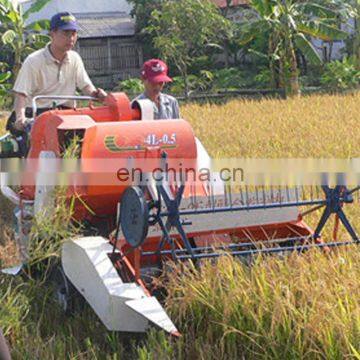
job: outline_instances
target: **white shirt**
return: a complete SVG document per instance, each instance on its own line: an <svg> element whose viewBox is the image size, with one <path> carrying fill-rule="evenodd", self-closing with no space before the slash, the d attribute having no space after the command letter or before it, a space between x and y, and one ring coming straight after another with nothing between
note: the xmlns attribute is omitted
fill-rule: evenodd
<svg viewBox="0 0 360 360"><path fill-rule="evenodd" d="M41 95L66 95L70 96L75 95L76 89L83 90L87 85L93 85L84 67L83 61L78 53L74 51L68 51L62 63L53 57L49 49L49 44L46 47L31 54L26 58L21 68L16 80L13 91L26 95L26 106L31 108L31 101L34 96ZM54 100L38 100L38 108L52 107ZM66 101L61 101L57 100L57 105L66 103Z"/></svg>
<svg viewBox="0 0 360 360"><path fill-rule="evenodd" d="M177 99L172 96L166 94L160 93L159 98L159 108L156 103L152 101L154 113L154 120L163 119L179 119L180 117L179 105ZM147 96L145 91L133 100L139 100L146 99L151 100Z"/></svg>

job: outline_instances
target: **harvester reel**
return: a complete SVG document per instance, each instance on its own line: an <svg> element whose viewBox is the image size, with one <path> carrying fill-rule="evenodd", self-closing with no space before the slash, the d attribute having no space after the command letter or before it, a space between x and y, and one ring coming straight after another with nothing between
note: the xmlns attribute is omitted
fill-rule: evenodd
<svg viewBox="0 0 360 360"><path fill-rule="evenodd" d="M149 223L149 208L143 192L140 188L141 187L133 186L126 189L122 197L120 207L120 219L121 229L127 242L131 247L136 248L142 245L146 238L148 233Z"/></svg>

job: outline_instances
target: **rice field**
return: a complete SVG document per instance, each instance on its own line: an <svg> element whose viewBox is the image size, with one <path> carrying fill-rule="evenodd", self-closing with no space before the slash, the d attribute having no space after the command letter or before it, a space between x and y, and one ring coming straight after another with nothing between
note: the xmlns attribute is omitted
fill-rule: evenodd
<svg viewBox="0 0 360 360"><path fill-rule="evenodd" d="M177 341L155 330L144 336L131 337L106 331L89 307L72 317L65 317L53 300L49 289L43 286L43 279L9 279L0 275L0 323L10 343L13 359L233 359L360 359L360 249L353 247L326 255L318 251L309 251L305 256L271 257L258 258L251 267L228 257L223 257L218 264L204 263L200 271L188 266L174 268L167 284L168 292L165 305L183 336ZM181 107L182 116L191 123L196 134L213 157L284 158L288 157L341 158L360 157L360 132L358 128L360 92L344 96L334 95L312 96L297 99L252 101L234 100L222 105L207 105L186 104ZM11 207L4 199L0 199L1 212L0 223L0 264L10 264L17 255L11 239ZM353 224L360 230L360 205L358 202L345 208ZM61 231L52 226L63 222L46 224L44 235ZM313 226L319 214L313 214L307 221ZM0 120L0 133L4 125ZM332 228L328 228L326 234L330 234Z"/></svg>

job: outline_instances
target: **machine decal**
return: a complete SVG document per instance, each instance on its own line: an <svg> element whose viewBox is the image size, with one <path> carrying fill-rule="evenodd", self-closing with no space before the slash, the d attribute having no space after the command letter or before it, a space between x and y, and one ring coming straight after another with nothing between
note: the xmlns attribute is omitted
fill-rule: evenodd
<svg viewBox="0 0 360 360"><path fill-rule="evenodd" d="M145 142L146 144L151 146L168 145L175 145L177 140L176 133L171 133L173 134L164 134L160 137L156 137L158 136L155 134L150 134L146 137Z"/></svg>
<svg viewBox="0 0 360 360"><path fill-rule="evenodd" d="M141 145L131 146L125 147L121 147L117 145L115 139L117 137L113 136L106 136L104 140L105 147L111 152L116 152L135 151L141 151L145 150L145 147Z"/></svg>
<svg viewBox="0 0 360 360"><path fill-rule="evenodd" d="M146 137L145 142L144 140L145 145L140 144L133 146L119 146L116 142L116 136L106 136L104 139L104 144L107 150L114 153L130 151L142 151L146 150L150 146L157 146L163 149L174 149L177 147L176 142L176 134L172 134L170 135L164 134L161 138L157 138L155 134L151 134Z"/></svg>

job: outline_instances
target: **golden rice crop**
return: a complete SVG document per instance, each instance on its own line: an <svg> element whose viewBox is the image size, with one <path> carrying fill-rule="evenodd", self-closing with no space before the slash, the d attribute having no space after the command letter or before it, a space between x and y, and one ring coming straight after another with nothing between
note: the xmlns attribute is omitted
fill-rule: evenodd
<svg viewBox="0 0 360 360"><path fill-rule="evenodd" d="M192 125L196 134L200 139L212 157L242 157L265 158L284 158L288 157L305 158L309 157L324 158L336 157L341 158L358 157L360 153L360 131L358 131L360 92L350 95L343 96L333 95L309 96L285 100L271 99L261 101L249 100L233 100L223 105L199 105L189 104L182 107L182 117L188 120Z"/></svg>
<svg viewBox="0 0 360 360"><path fill-rule="evenodd" d="M167 305L173 319L182 326L188 352L200 354L199 358L208 359L332 359L349 358L358 359L360 347L360 283L358 279L360 272L360 251L355 247L325 256L321 251L315 250L301 256L294 254L283 259L276 257L258 257L250 267L229 256L222 257L216 264L209 262L203 263L200 270L195 270L190 266L175 269L169 278Z"/></svg>
<svg viewBox="0 0 360 360"><path fill-rule="evenodd" d="M8 112L4 112L0 111L0 135L4 134L5 132L5 127L7 118L9 115L9 113Z"/></svg>

